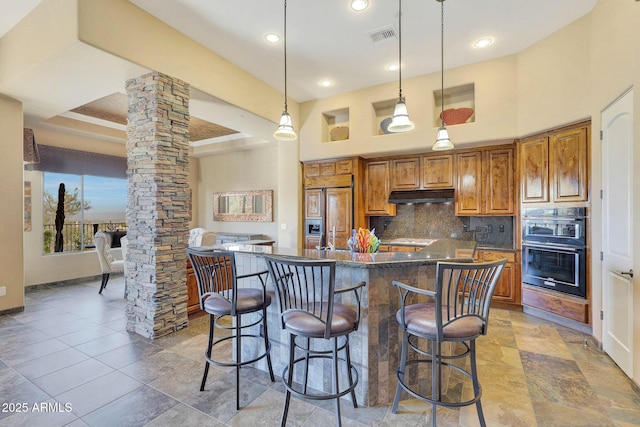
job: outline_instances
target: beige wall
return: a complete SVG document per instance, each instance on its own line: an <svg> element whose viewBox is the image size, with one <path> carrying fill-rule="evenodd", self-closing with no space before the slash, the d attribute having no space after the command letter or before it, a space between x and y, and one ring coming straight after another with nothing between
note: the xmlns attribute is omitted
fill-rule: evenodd
<svg viewBox="0 0 640 427"><path fill-rule="evenodd" d="M591 89L590 59L591 43L590 30L591 16L587 15L521 52L517 55L518 105L518 135L522 136L564 124L578 121L590 117L591 113L590 105Z"/></svg>
<svg viewBox="0 0 640 427"><path fill-rule="evenodd" d="M0 287L6 287L6 296L0 296L0 311L24 306L23 282L24 284L23 243L22 238L24 205L23 192L23 154L22 150L23 132L23 119L22 102L0 95L0 145L2 152L0 159L0 198L3 206L1 211L2 237L0 241L0 258L2 262L2 273L0 277Z"/></svg>
<svg viewBox="0 0 640 427"><path fill-rule="evenodd" d="M220 232L231 232L264 234L275 240L278 236L277 219L279 214L277 202L280 196L278 185L277 171L279 166L277 145L272 147L231 153L199 159L199 173L197 185L197 190L199 203L197 208L199 220L197 226ZM248 191L251 190L274 190L274 222L226 222L213 220L213 193L225 191Z"/></svg>
<svg viewBox="0 0 640 427"><path fill-rule="evenodd" d="M416 127L413 131L401 134L377 135L378 121L373 112L373 103L397 99L397 82L300 104L300 160L308 160L338 157L382 155L416 151L429 151L435 140L438 124L433 123L441 107L435 105L433 92L440 90L441 83L440 72L403 80L403 91L410 116ZM445 88L474 83L476 122L448 127L450 135L457 148L482 143L500 143L517 137L517 112L518 108L517 89L517 56L509 56L445 71ZM323 113L344 108L349 108L349 140L333 142L323 142Z"/></svg>
<svg viewBox="0 0 640 427"><path fill-rule="evenodd" d="M635 195L634 200L634 270L640 271L640 198L638 191L640 184L640 150L637 145L640 138L640 50L637 42L640 38L640 4L623 0L599 0L591 15L591 47L589 104L591 112L593 129L592 148L592 194L599 194L602 180L601 149L599 138L601 112L628 89L634 86L634 137L635 141L634 164L635 175L634 180ZM634 352L633 379L636 385L640 384L640 278L638 274L634 278ZM601 298L594 301L594 334L601 340L602 328L599 315L602 299L602 278L601 264L595 256L592 260L593 293ZM602 208L599 198L594 198L591 213L593 227L592 238L592 252L596 254L602 250L601 232Z"/></svg>

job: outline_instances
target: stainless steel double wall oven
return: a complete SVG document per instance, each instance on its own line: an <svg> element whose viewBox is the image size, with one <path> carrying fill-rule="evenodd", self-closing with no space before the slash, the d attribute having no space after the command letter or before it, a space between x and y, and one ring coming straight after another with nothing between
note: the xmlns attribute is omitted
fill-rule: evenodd
<svg viewBox="0 0 640 427"><path fill-rule="evenodd" d="M586 229L586 207L568 207L564 208L527 208L522 211L522 281L527 284L550 289L584 298L586 297L586 252L587 248Z"/></svg>

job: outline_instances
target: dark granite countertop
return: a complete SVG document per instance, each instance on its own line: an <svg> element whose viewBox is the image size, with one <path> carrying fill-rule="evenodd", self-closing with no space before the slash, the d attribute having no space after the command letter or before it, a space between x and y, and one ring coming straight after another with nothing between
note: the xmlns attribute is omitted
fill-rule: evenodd
<svg viewBox="0 0 640 427"><path fill-rule="evenodd" d="M339 265L345 265L360 268L399 267L405 265L423 265L434 264L440 261L472 262L476 247L476 242L451 239L440 239L416 252L389 252L367 253L353 253L347 250L324 250L276 247L261 245L246 245L242 242L221 244L202 248L238 251L238 252L258 254L270 254L311 259L325 259L336 260Z"/></svg>

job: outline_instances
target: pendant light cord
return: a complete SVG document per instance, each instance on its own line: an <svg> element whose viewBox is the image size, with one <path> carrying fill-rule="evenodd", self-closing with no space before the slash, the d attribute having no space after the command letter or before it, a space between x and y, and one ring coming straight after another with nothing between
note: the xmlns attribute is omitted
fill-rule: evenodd
<svg viewBox="0 0 640 427"><path fill-rule="evenodd" d="M444 9L444 0L437 0L441 2L441 114L442 126L446 125L445 124L444 117L444 58Z"/></svg>
<svg viewBox="0 0 640 427"><path fill-rule="evenodd" d="M398 36L399 42L399 61L398 65L399 75L399 99L402 100L402 67L401 63L402 53L402 0L399 0L399 38Z"/></svg>
<svg viewBox="0 0 640 427"><path fill-rule="evenodd" d="M284 102L285 112L288 112L288 107L287 98L288 100L287 91L287 2L288 1L284 0L284 98L285 96Z"/></svg>

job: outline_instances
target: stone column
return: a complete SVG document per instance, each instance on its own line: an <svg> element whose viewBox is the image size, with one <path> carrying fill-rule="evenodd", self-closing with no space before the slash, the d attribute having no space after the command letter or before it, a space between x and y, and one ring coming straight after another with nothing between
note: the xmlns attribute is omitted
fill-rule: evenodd
<svg viewBox="0 0 640 427"><path fill-rule="evenodd" d="M189 88L187 83L156 72L127 81L128 109L127 147L128 165L128 203L127 207L128 243L127 259L128 265L126 281L127 295L127 329L149 338L156 338L187 327L186 254L191 207L190 190L188 184L189 162L188 156Z"/></svg>

